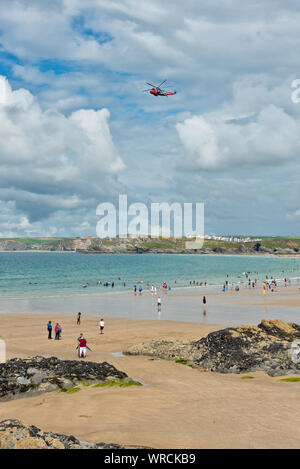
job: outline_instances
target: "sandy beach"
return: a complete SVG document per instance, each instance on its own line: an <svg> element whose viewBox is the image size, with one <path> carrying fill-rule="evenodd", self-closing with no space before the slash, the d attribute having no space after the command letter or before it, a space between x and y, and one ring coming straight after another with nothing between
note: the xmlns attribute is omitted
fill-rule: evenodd
<svg viewBox="0 0 300 469"><path fill-rule="evenodd" d="M153 361L147 357L121 356L120 352L128 346L158 338L198 339L222 327L214 325L166 321L155 321L105 317L105 328L103 336L98 333L98 318L83 315L82 324L77 327L75 315L51 314L0 315L0 338L6 341L8 359L15 357L23 358L38 355L52 355L65 359L76 359L76 340L80 331L84 333L92 350L88 356L88 360L100 362L107 361L126 373L130 377L143 383L144 387L120 388L84 388L76 394L68 395L55 392L0 403L0 419L17 418L27 425L35 425L43 430L71 434L84 440L93 442L100 441L118 443L124 445L160 448L299 448L300 434L299 383L281 382L278 377L270 377L262 372L250 373L255 379L243 380L241 375L204 372L168 360ZM48 319L62 323L62 341L47 340L46 323Z"/></svg>

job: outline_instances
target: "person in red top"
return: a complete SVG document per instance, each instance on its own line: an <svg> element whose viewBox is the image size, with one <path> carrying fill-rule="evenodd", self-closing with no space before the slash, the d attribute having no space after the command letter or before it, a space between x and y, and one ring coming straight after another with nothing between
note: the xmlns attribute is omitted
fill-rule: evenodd
<svg viewBox="0 0 300 469"><path fill-rule="evenodd" d="M79 354L80 358L86 358L86 355L87 343L86 339L82 336L79 341Z"/></svg>

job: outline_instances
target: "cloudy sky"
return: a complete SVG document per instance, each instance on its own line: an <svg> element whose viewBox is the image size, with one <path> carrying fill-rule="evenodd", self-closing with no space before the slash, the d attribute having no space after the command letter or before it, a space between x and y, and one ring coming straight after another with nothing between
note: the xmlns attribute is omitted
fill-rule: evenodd
<svg viewBox="0 0 300 469"><path fill-rule="evenodd" d="M0 0L0 236L75 236L94 235L97 221L96 208L100 202L115 202L120 194L127 194L129 202L205 202L205 232L223 234L300 235L300 103L292 102L292 82L300 77L300 4L298 0L250 0L242 4L239 0L187 0L183 2L170 0L33 0ZM167 78L170 90L177 89L178 94L168 98L152 96L141 91L148 87L145 82L158 83Z"/></svg>

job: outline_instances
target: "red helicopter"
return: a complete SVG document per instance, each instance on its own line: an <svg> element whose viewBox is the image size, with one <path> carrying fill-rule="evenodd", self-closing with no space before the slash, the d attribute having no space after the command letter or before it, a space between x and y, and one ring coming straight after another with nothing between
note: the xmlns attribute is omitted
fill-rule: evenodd
<svg viewBox="0 0 300 469"><path fill-rule="evenodd" d="M165 80L157 86L151 84L147 82L145 83L152 87L152 88L144 90L142 91L146 92L148 91L154 96L164 96L175 95L177 92L175 90L172 92L167 91L160 88L167 80Z"/></svg>

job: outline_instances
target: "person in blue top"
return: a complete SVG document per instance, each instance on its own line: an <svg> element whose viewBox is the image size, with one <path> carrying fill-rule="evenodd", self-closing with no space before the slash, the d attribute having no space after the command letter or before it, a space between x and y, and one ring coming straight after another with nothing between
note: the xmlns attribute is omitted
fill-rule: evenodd
<svg viewBox="0 0 300 469"><path fill-rule="evenodd" d="M52 326L51 321L48 321L47 325L48 335L48 339L52 339Z"/></svg>

